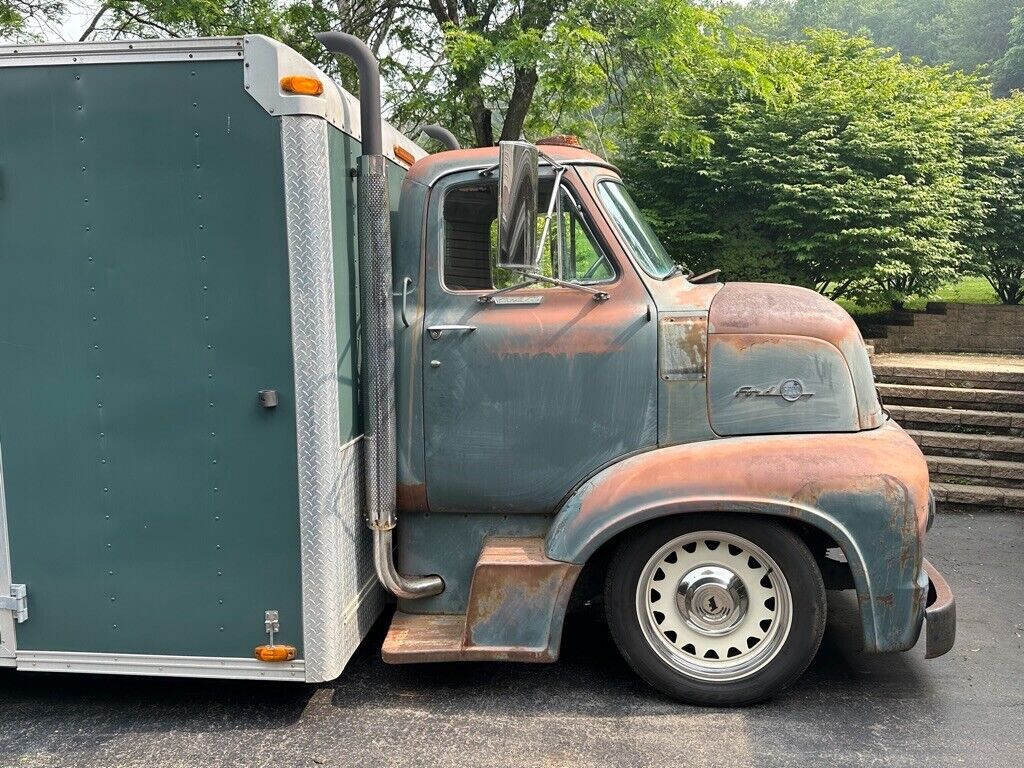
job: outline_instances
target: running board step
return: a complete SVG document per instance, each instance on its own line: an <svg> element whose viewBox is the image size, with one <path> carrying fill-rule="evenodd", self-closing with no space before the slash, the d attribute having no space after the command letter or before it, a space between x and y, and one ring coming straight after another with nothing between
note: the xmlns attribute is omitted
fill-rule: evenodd
<svg viewBox="0 0 1024 768"><path fill-rule="evenodd" d="M543 538L487 538L474 570L467 611L465 615L395 613L381 654L386 663L406 663L495 660L500 661L551 662L557 660L564 615L572 589L581 566L551 560L544 555Z"/></svg>

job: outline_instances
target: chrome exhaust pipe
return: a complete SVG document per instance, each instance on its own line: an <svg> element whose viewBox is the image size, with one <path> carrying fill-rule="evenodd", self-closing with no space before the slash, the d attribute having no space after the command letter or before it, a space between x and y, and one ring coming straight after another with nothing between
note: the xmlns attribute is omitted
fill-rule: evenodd
<svg viewBox="0 0 1024 768"><path fill-rule="evenodd" d="M360 111L363 154L358 158L359 202L359 261L363 366L361 370L365 499L374 540L375 569L379 580L393 594L400 598L412 599L436 595L444 591L444 582L439 575L404 577L395 566L393 534L396 524L396 445L394 327L390 225L390 204L387 177L387 158L383 155L378 61L367 46L355 36L337 32L316 34L317 39L332 53L346 56L354 62L359 73Z"/></svg>

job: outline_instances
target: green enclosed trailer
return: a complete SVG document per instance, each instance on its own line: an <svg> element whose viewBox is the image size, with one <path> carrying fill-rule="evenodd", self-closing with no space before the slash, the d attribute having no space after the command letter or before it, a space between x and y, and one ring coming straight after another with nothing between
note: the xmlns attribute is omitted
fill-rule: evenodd
<svg viewBox="0 0 1024 768"><path fill-rule="evenodd" d="M0 48L0 448L3 468L0 506L0 591L7 595L12 574L27 590L27 621L0 610L0 662L24 668L322 680L336 677L383 606L361 505L357 402L356 181L349 172L360 152L357 102L291 50L264 37ZM267 642L266 611L278 612L277 642L295 646L298 658L286 664L260 664L251 649ZM278 85L285 75L317 76L328 88L320 97L287 94ZM417 157L424 152L388 127L394 206L405 167L393 154L396 146Z"/></svg>
<svg viewBox="0 0 1024 768"><path fill-rule="evenodd" d="M571 605L603 604L612 634L630 665L653 686L684 701L717 704L760 702L796 679L814 656L824 629L826 588L856 590L865 651L908 650L926 625L926 655L941 656L954 644L955 606L949 587L923 556L935 509L922 452L880 406L862 338L848 314L816 293L796 287L719 282L678 268L639 213L614 166L564 139L466 150L435 125L446 151L428 155L381 120L378 66L365 44L330 32L320 42L358 65L358 101L293 51L264 37L0 47L0 663L17 669L324 681L338 675L391 594L398 604L381 653L389 663L490 660L548 662L558 658L564 616Z"/></svg>

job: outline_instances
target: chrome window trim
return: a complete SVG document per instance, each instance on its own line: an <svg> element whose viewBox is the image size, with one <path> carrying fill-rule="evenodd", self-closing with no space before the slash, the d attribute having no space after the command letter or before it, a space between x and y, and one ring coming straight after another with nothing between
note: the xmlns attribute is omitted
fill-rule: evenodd
<svg viewBox="0 0 1024 768"><path fill-rule="evenodd" d="M445 184L438 199L433 192L425 209L428 217L436 210L439 215L438 240L435 261L440 288L445 294L453 296L481 296L493 292L496 288L480 289L456 289L447 287L444 271L445 243L445 223L444 208L447 196L451 192L463 186L470 186L480 183L497 183L496 178L481 178L468 177L464 182L453 180ZM579 196L572 183L565 182L563 177L562 188L568 192L588 231L597 243L615 272L614 277L605 281L578 283L583 286L613 286L618 284L622 278L623 270L612 253L608 243L595 230L579 200ZM537 295L542 297L556 290L570 291L574 289L551 285L543 288L525 287L517 290L516 295ZM554 174L544 174L545 164L542 160L540 181L554 179ZM531 294L530 290L539 290L539 293ZM467 169L460 169L459 174L465 173Z"/></svg>
<svg viewBox="0 0 1024 768"><path fill-rule="evenodd" d="M620 177L604 174L595 177L592 182L593 186L593 197L602 217L615 237L623 253L641 275L651 280L662 282L671 278L678 273L674 271L660 277L652 274L642 266L630 247L626 243L618 225L612 220L600 196L600 187L607 183L617 184L623 187L629 193L628 188Z"/></svg>

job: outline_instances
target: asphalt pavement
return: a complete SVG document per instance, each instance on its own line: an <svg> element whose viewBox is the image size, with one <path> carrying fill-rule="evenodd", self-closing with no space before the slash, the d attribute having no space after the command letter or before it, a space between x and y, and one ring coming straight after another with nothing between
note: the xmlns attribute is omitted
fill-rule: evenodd
<svg viewBox="0 0 1024 768"><path fill-rule="evenodd" d="M675 704L644 686L621 661L603 624L590 616L574 617L567 626L561 661L553 665L504 664L387 666L378 659L384 624L376 629L338 680L321 686L0 672L0 766L96 766L157 768L215 766L545 766L651 766L685 768L724 766L967 766L1020 768L1024 755L1024 516L1004 513L940 515L927 554L946 576L956 594L959 620L957 645L948 656L926 662L922 644L906 654L866 655L858 652L848 630L857 621L850 593L830 593L830 621L823 647L805 676L782 696L762 706L739 710L703 709Z"/></svg>

